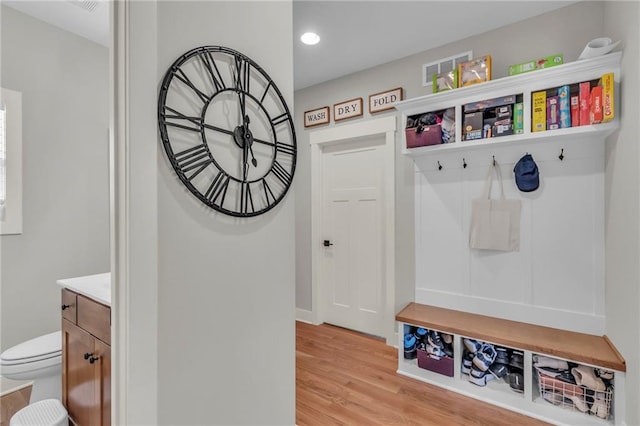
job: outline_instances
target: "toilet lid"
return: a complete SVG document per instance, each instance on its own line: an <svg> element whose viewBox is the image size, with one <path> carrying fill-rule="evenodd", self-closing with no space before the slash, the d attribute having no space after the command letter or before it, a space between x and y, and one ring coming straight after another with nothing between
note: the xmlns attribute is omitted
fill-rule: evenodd
<svg viewBox="0 0 640 426"><path fill-rule="evenodd" d="M50 358L61 354L61 331L57 331L52 333L37 337L19 344L3 352L0 357L3 364L11 364L21 362L31 362L40 359Z"/></svg>

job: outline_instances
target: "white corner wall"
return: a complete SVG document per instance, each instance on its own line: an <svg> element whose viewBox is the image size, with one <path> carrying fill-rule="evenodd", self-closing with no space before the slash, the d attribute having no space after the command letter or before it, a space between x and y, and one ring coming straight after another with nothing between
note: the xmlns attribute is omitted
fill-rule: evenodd
<svg viewBox="0 0 640 426"><path fill-rule="evenodd" d="M605 213L606 285L606 333L624 357L627 365L625 393L626 423L632 425L640 425L640 224L640 151L638 147L638 136L640 131L638 97L640 90L638 71L640 67L640 4L636 2L605 2L603 34L615 40L622 40L623 53L621 72L620 116L621 120L620 130L608 138L605 157L606 165L605 185L606 209Z"/></svg>
<svg viewBox="0 0 640 426"><path fill-rule="evenodd" d="M158 151L158 181L158 423L167 425L228 424L267 424L282 425L295 423L295 377L294 192L290 192L276 208L256 218L236 219L219 214L204 206L180 183L163 152ZM179 56L191 48L203 45L227 46L246 54L263 67L279 87L293 112L292 2L196 1L159 1L157 5L157 69L155 74L146 76L158 84L169 66ZM148 113L155 115L155 103L148 105Z"/></svg>

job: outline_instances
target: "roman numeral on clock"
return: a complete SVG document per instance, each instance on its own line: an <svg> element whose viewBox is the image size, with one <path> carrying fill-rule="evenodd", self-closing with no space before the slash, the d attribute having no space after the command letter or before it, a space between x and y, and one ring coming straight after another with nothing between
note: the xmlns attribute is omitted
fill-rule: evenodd
<svg viewBox="0 0 640 426"><path fill-rule="evenodd" d="M203 145L199 145L180 152L174 155L177 167L185 176L190 181L206 168L212 161L208 149ZM197 170L191 175L187 177L187 173L193 170Z"/></svg>

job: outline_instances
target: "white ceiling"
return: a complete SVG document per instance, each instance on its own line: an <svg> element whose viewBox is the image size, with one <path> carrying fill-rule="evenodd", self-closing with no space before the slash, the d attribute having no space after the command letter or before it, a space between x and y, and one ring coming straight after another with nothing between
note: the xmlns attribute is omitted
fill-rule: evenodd
<svg viewBox="0 0 640 426"><path fill-rule="evenodd" d="M522 0L500 1L406 1L395 0L379 1L373 0L341 1L293 0L294 70L294 88L297 90L401 58L572 4L577 1L532 1ZM53 0L43 1L21 0L2 0L3 4L67 30L107 47L109 40L108 28L109 16L108 3L104 0ZM304 45L299 41L300 34L310 30L317 32L321 38L320 44L313 46ZM91 12L80 6L95 6Z"/></svg>

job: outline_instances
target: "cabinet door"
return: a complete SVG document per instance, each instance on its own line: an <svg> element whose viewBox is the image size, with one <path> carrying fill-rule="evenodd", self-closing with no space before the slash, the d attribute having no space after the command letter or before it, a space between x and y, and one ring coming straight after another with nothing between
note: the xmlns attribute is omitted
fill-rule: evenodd
<svg viewBox="0 0 640 426"><path fill-rule="evenodd" d="M85 354L94 354L95 338L83 330L64 319L62 320L63 384L62 394L64 404L71 418L79 426L87 426L99 424L94 420L99 419L100 407L97 402L96 385L96 368L85 358Z"/></svg>
<svg viewBox="0 0 640 426"><path fill-rule="evenodd" d="M99 401L101 413L102 426L111 426L111 350L110 346L96 338L95 343L95 352L99 359L95 364L96 383L98 384L98 389Z"/></svg>

